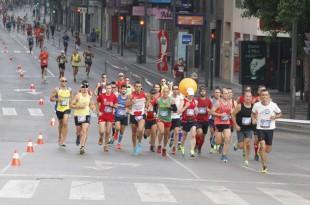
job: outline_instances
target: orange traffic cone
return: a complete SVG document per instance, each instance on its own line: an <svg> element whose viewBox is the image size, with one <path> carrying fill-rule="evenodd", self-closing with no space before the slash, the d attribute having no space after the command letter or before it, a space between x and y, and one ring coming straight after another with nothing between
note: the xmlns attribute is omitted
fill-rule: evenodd
<svg viewBox="0 0 310 205"><path fill-rule="evenodd" d="M41 97L38 102L38 104L42 106L44 103L44 101Z"/></svg>
<svg viewBox="0 0 310 205"><path fill-rule="evenodd" d="M53 126L51 127L55 126L55 118L51 118L50 122L50 126Z"/></svg>
<svg viewBox="0 0 310 205"><path fill-rule="evenodd" d="M40 144L44 144L42 133L40 132L38 136L37 143L37 144L42 145Z"/></svg>
<svg viewBox="0 0 310 205"><path fill-rule="evenodd" d="M34 153L33 144L30 138L27 145L27 147L26 152L29 153L33 153L33 151Z"/></svg>
<svg viewBox="0 0 310 205"><path fill-rule="evenodd" d="M19 155L17 151L18 150L15 150L12 158L11 165L12 166L20 166L21 164L19 157Z"/></svg>

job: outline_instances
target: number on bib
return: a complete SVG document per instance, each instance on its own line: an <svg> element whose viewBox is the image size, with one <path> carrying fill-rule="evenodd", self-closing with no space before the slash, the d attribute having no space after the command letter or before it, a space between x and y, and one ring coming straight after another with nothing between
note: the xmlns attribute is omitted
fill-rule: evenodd
<svg viewBox="0 0 310 205"><path fill-rule="evenodd" d="M67 106L68 105L68 101L66 100L61 100L60 105L63 106Z"/></svg>
<svg viewBox="0 0 310 205"><path fill-rule="evenodd" d="M242 117L242 125L250 125L251 123L251 117Z"/></svg>
<svg viewBox="0 0 310 205"><path fill-rule="evenodd" d="M81 123L85 122L86 120L86 116L78 116L78 122Z"/></svg>
<svg viewBox="0 0 310 205"><path fill-rule="evenodd" d="M167 117L168 115L168 111L166 110L161 110L159 113L160 116L163 117Z"/></svg>
<svg viewBox="0 0 310 205"><path fill-rule="evenodd" d="M263 119L261 121L260 127L265 128L270 128L271 124L271 120L267 120Z"/></svg>
<svg viewBox="0 0 310 205"><path fill-rule="evenodd" d="M207 110L205 107L199 107L198 109L198 113L201 114L206 114Z"/></svg>
<svg viewBox="0 0 310 205"><path fill-rule="evenodd" d="M105 106L104 112L107 113L112 113L112 107L108 106Z"/></svg>
<svg viewBox="0 0 310 205"><path fill-rule="evenodd" d="M230 116L226 114L227 115L222 116L221 119L223 121L228 121L230 118Z"/></svg>
<svg viewBox="0 0 310 205"><path fill-rule="evenodd" d="M194 116L194 109L187 109L186 114L188 116Z"/></svg>

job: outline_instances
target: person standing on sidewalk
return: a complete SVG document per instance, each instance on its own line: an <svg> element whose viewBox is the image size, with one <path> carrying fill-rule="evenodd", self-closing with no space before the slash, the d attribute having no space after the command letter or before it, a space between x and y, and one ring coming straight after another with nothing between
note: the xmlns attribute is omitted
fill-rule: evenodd
<svg viewBox="0 0 310 205"><path fill-rule="evenodd" d="M185 76L185 67L184 63L183 58L179 58L179 59L178 63L174 65L173 71L173 75L175 79L175 83L177 86L180 82Z"/></svg>
<svg viewBox="0 0 310 205"><path fill-rule="evenodd" d="M270 94L268 90L264 89L260 92L260 96L261 102L257 102L253 107L252 112L252 120L257 123L257 131L259 143L259 153L261 160L262 165L262 169L261 172L263 173L267 173L268 169L267 168L267 153L270 153L272 149L272 144L274 131L276 127L275 122L275 120L281 117L282 113L280 109L277 104L271 101Z"/></svg>
<svg viewBox="0 0 310 205"><path fill-rule="evenodd" d="M74 82L78 82L76 80L76 75L77 77L79 66L80 68L81 57L78 53L76 49L73 52L72 56L71 57L71 62L73 70L73 74Z"/></svg>

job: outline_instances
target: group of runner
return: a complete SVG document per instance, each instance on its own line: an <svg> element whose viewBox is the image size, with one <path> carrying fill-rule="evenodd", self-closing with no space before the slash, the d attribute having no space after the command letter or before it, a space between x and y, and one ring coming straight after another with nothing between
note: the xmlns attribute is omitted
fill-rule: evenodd
<svg viewBox="0 0 310 205"><path fill-rule="evenodd" d="M80 153L84 155L91 115L91 110L98 114L98 127L99 135L98 144L103 146L103 151L108 152L111 144L115 143L115 149L121 149L125 130L130 122L131 128L132 146L134 155L142 154L142 139L148 139L149 150L166 157L168 152L175 156L178 150L183 156L187 153L185 147L186 140L189 139L189 155L193 158L200 154L207 134L210 129L210 142L211 148L210 153L220 152L222 162L228 162L228 153L232 138L232 132L236 131L238 140L235 150L242 149L244 166L248 166L252 139L254 136L255 158L259 155L263 173L267 173L267 155L271 150L275 125L275 119L281 117L281 110L271 99L269 91L264 86L260 86L257 91L258 95L254 96L251 88L247 87L238 99L234 100L232 89L228 88L215 88L212 97L208 96L206 87L200 86L196 97L193 88L188 88L185 96L180 93L178 85L167 84L166 80L162 79L160 83L154 84L151 90L147 93L142 89L142 84L138 81L131 85L130 79L120 72L117 82L109 82L106 74L101 75L101 80L93 91L89 88L89 84L86 80L82 81L81 87L75 96L67 85L67 81L64 76L60 76L60 86L53 91L50 100L56 103L56 112L59 122L59 145L65 147L68 128L68 117L73 108L76 128L76 144L80 146Z"/></svg>

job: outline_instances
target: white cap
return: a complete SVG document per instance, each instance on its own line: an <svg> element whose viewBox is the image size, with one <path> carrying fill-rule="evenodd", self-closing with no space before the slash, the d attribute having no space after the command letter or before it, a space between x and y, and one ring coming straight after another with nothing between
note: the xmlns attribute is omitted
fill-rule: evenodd
<svg viewBox="0 0 310 205"><path fill-rule="evenodd" d="M61 50L61 53L65 53L65 51L63 50Z"/></svg>
<svg viewBox="0 0 310 205"><path fill-rule="evenodd" d="M194 96L194 92L195 93L193 88L188 88L187 91L188 95L193 96Z"/></svg>

